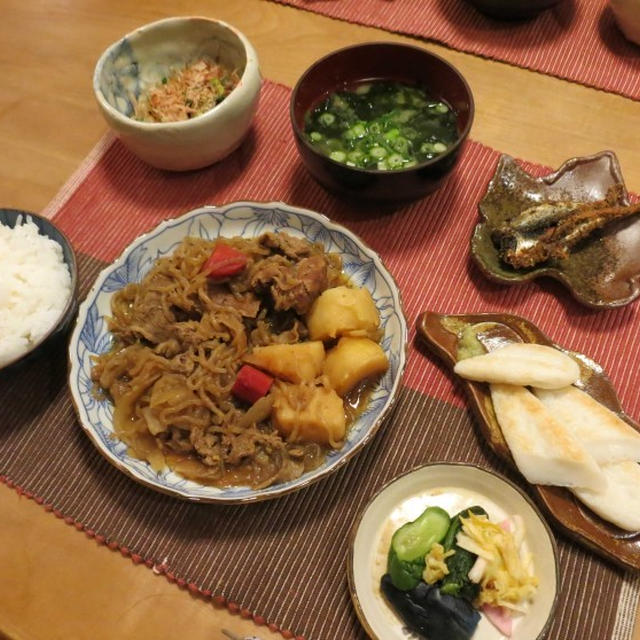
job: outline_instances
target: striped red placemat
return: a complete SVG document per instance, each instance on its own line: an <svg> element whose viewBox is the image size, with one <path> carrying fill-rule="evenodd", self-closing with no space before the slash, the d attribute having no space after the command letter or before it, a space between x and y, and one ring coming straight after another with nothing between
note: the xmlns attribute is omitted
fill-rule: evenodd
<svg viewBox="0 0 640 640"><path fill-rule="evenodd" d="M116 143L102 146L101 154L80 185L74 188L62 205L57 198L58 211L47 211L73 240L76 249L103 261L112 261L129 242L167 217L174 217L204 204L221 204L238 200L281 201L319 211L350 227L380 253L401 286L413 340L415 318L424 309L451 313L503 311L525 316L566 347L589 354L609 372L630 415L640 416L640 398L635 380L635 358L629 358L629 344L636 345L640 356L640 327L636 321L637 304L610 311L591 311L574 302L566 288L548 278L521 286L494 285L482 277L469 258L469 239L478 220L477 205L495 169L500 153L475 142L468 143L457 168L438 192L425 199L383 214L375 204L356 211L318 185L299 162L290 130L286 88L268 83L261 98L267 103L260 111L268 117L259 118L246 143L231 158L208 170L185 173L162 172L147 166ZM464 402L454 395L448 378L438 374L439 365L411 350L405 382L412 387L451 402ZM541 175L550 170L530 163L522 163L529 172Z"/></svg>
<svg viewBox="0 0 640 640"><path fill-rule="evenodd" d="M465 461L503 472L504 468L478 438L459 386L412 337L406 384L394 415L363 452L337 473L303 491L272 502L230 507L184 503L144 488L110 466L92 446L77 423L64 378L65 354L61 348L0 380L0 479L17 487L98 540L167 575L173 581L262 620L310 639L359 639L365 637L349 601L345 572L348 533L354 518L380 486L398 474L428 460ZM289 89L266 82L254 128L242 148L224 162L204 170L176 175L151 169L132 156L120 143L107 138L47 211L69 235L79 255L82 295L86 293L101 268L115 257L129 241L164 218L177 216L197 206L241 200L279 200L320 211L348 226L380 253L401 287L411 327L419 311L508 311L528 317L562 345L588 353L608 369L631 416L640 414L635 368L640 350L635 305L611 311L591 311L580 307L554 282L511 287L489 284L468 260L468 241L477 218L476 205L495 167L499 152L472 142L468 144L456 170L433 197L383 213L374 205L356 211L318 186L299 163L287 121ZM549 638L630 639L640 591L639 579L616 568L582 548L559 537L562 594ZM24 388L43 390L25 404ZM541 174L542 167L527 166Z"/></svg>
<svg viewBox="0 0 640 640"><path fill-rule="evenodd" d="M458 50L498 60L622 95L636 100L640 98L640 47L627 40L617 26L607 0L566 0L528 21L508 22L494 20L480 13L465 0L359 0L353 3L346 0L275 0L281 3L339 19L435 41Z"/></svg>

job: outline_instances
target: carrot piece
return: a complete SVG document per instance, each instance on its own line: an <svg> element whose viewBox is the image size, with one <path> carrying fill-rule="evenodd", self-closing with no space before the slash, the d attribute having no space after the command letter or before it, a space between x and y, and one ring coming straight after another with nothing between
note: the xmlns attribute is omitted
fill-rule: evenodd
<svg viewBox="0 0 640 640"><path fill-rule="evenodd" d="M249 365L243 365L238 372L235 383L232 388L232 393L239 399L252 404L267 394L273 382L273 378L259 370Z"/></svg>
<svg viewBox="0 0 640 640"><path fill-rule="evenodd" d="M217 243L210 257L206 260L201 269L208 277L215 278L223 278L232 276L238 274L246 267L248 260L247 256L241 251L223 243Z"/></svg>

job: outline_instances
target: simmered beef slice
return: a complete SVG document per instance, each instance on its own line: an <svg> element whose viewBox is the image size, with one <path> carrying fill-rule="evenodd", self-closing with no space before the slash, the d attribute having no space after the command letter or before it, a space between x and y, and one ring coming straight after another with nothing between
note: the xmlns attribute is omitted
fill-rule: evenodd
<svg viewBox="0 0 640 640"><path fill-rule="evenodd" d="M280 311L292 309L301 315L305 314L322 291L328 286L327 265L325 256L320 254L303 259L293 264L281 256L273 256L260 262L251 277L251 283L253 287L263 288L269 286L269 290L273 300L275 309Z"/></svg>
<svg viewBox="0 0 640 640"><path fill-rule="evenodd" d="M275 251L275 252L280 253L293 260L297 260L312 255L313 251L313 246L307 240L294 237L286 233L281 233L267 232L260 237L260 243L264 246Z"/></svg>
<svg viewBox="0 0 640 640"><path fill-rule="evenodd" d="M263 289L267 287L276 280L283 280L288 277L289 272L291 271L292 263L284 257L279 255L274 255L261 260L254 267L250 275L250 287L258 289Z"/></svg>
<svg viewBox="0 0 640 640"><path fill-rule="evenodd" d="M228 288L224 286L213 284L209 284L208 294L214 303L222 307L231 308L239 312L243 317L256 318L260 308L260 299L251 291L236 295L230 292Z"/></svg>
<svg viewBox="0 0 640 640"><path fill-rule="evenodd" d="M120 334L130 340L141 338L153 344L158 344L172 338L174 334L175 315L170 307L165 304L162 295L156 291L151 291L143 295L135 297L128 311L128 316L122 326L118 321L118 329Z"/></svg>

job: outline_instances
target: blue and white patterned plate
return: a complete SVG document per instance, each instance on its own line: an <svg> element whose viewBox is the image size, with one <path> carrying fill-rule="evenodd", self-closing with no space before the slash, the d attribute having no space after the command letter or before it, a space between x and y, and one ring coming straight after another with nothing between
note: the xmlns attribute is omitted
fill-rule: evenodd
<svg viewBox="0 0 640 640"><path fill-rule="evenodd" d="M351 232L320 214L281 203L238 202L219 207L204 207L160 224L157 228L135 240L114 263L102 271L79 310L77 323L70 341L70 389L82 428L107 460L134 479L153 489L189 500L204 502L239 503L274 498L304 487L334 471L345 463L371 439L390 409L399 390L406 359L407 328L397 285L377 254L366 246ZM322 244L326 251L338 253L342 258L344 271L353 284L370 290L380 314L383 331L382 345L390 361L390 367L375 390L366 410L352 426L342 449L330 452L322 465L294 480L257 490L247 487L217 488L202 485L186 479L171 471L156 472L145 462L129 455L127 445L114 436L111 401L95 398L91 378L92 356L107 351L112 343L107 327L111 295L128 283L140 281L158 258L171 253L186 235L211 239L235 236L254 237L268 231L284 231Z"/></svg>

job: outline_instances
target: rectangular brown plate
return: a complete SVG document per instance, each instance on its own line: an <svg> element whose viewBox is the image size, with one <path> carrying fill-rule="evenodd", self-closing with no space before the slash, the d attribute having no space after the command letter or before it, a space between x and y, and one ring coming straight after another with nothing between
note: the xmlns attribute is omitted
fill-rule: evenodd
<svg viewBox="0 0 640 640"><path fill-rule="evenodd" d="M425 311L418 319L417 330L428 346L452 369L457 360L458 328L483 322L497 323L504 326L506 333L515 333L522 341L552 346L559 349L576 360L581 372L578 386L638 431L640 426L624 414L614 388L600 365L583 355L563 349L554 343L534 325L522 317L505 314L444 315ZM640 570L640 532L626 532L606 522L592 512L566 488L544 485L532 485L534 497L553 525L576 541L626 569ZM497 455L515 468L514 462L496 419L493 409L488 384L458 379L466 390L482 434Z"/></svg>

